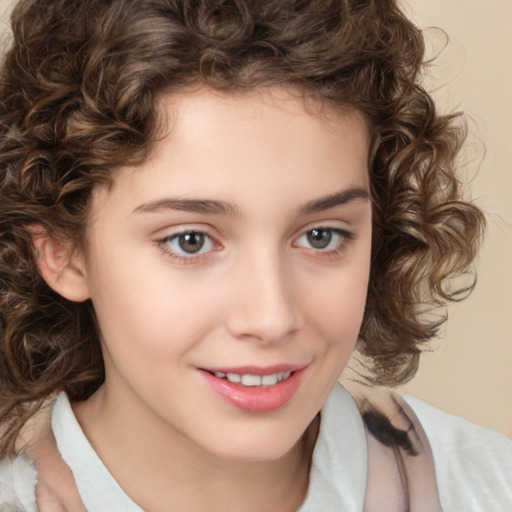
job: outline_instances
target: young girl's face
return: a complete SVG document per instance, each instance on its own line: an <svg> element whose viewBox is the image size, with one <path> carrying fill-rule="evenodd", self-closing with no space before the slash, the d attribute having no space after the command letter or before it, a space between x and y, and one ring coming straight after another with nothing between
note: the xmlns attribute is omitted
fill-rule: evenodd
<svg viewBox="0 0 512 512"><path fill-rule="evenodd" d="M140 167L123 169L116 176L113 188L96 190L82 269L98 319L106 368L106 383L92 398L147 443L176 439L183 445L226 459L250 461L275 459L285 454L299 439L322 406L353 351L364 309L370 261L371 219L367 165L369 134L359 115L336 112L328 108L306 109L303 101L283 90L224 95L205 89L192 93L162 98L161 107L170 122L169 134L158 143L152 158Z"/></svg>

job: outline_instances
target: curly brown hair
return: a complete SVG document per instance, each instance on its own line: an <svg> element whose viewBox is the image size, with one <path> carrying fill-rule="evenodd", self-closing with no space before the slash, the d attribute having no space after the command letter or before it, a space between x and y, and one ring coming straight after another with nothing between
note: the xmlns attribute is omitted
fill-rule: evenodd
<svg viewBox="0 0 512 512"><path fill-rule="evenodd" d="M51 393L64 389L73 401L86 399L103 383L104 369L92 303L76 303L65 300L49 288L39 274L31 238L34 225L42 226L51 236L81 243L93 189L112 180L112 170L122 165L135 165L146 160L160 132L157 97L164 92L182 91L194 84L205 84L217 90L234 91L277 85L291 86L330 105L354 108L364 116L372 135L370 169L374 230L372 265L367 305L358 348L366 356L374 381L394 386L415 374L422 345L434 336L445 317L435 319L424 313L467 294L474 284L454 290L445 284L468 270L477 251L484 225L483 213L462 198L454 161L465 134L459 115L439 116L432 99L420 85L424 54L423 34L403 14L393 0L21 0L12 13L13 40L0 70L0 420L3 432L0 444L0 457L14 452L14 441L24 423Z"/></svg>

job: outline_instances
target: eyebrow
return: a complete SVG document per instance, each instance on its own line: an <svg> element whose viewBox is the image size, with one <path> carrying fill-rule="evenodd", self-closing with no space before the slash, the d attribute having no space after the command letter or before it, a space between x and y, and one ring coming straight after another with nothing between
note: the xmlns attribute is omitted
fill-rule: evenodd
<svg viewBox="0 0 512 512"><path fill-rule="evenodd" d="M204 214L210 214L223 215L235 217L241 217L241 212L237 206L224 201L204 199L165 198L147 202L140 205L133 210L133 213L148 213L157 212L163 210L173 210ZM353 187L328 196L313 200L307 203L299 209L299 214L304 215L320 212L334 207L346 204L357 199L369 200L369 194L364 188Z"/></svg>
<svg viewBox="0 0 512 512"><path fill-rule="evenodd" d="M201 199L164 198L159 200L150 201L135 208L134 213L147 213L156 212L162 210L175 210L182 211L205 214L212 214L232 216L236 217L241 215L239 209L235 206L224 201Z"/></svg>
<svg viewBox="0 0 512 512"><path fill-rule="evenodd" d="M338 206L344 205L357 199L368 200L370 196L367 190L357 187L353 187L331 195L308 202L300 209L300 213L304 215L319 212Z"/></svg>

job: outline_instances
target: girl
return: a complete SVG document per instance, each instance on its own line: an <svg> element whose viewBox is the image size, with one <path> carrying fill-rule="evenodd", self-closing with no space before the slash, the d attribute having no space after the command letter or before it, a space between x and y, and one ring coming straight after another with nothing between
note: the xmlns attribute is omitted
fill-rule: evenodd
<svg viewBox="0 0 512 512"><path fill-rule="evenodd" d="M500 435L437 411L418 401L382 392L349 393L336 382L355 348L364 354L372 384L396 385L414 376L421 350L443 322L427 313L468 294L473 285L454 290L451 279L468 270L475 256L483 227L482 212L462 198L454 161L464 135L456 116L440 116L419 82L423 53L423 37L391 0L87 0L21 0L12 14L13 41L2 66L0 121L1 444L0 502L5 510L133 511L206 510L243 511L375 511L504 510L512 504L512 443Z"/></svg>

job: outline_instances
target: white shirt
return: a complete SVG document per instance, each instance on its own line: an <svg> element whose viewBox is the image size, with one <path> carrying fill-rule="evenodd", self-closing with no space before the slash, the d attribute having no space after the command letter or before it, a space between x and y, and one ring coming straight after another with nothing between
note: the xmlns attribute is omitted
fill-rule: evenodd
<svg viewBox="0 0 512 512"><path fill-rule="evenodd" d="M512 442L503 435L443 412L411 397L404 397L418 417L430 441L436 468L436 475L443 512L501 512L512 511ZM298 512L363 512L366 484L367 462L366 436L362 420L355 402L345 389L336 385L321 412L320 430L314 451L308 493ZM95 452L82 431L74 415L66 395L62 392L55 403L52 413L52 426L60 453L74 474L79 492L86 507L91 512L144 512L122 490ZM0 512L5 510L1 507L16 497L27 512L36 512L34 493L36 474L31 464L19 458L0 462ZM14 506L7 511L16 511Z"/></svg>

